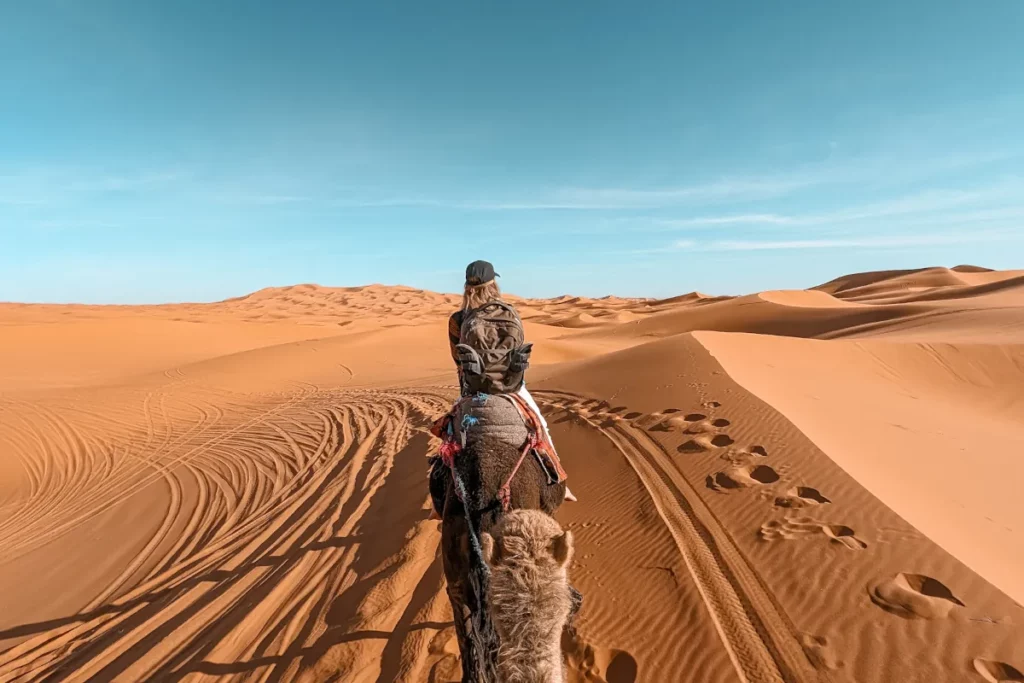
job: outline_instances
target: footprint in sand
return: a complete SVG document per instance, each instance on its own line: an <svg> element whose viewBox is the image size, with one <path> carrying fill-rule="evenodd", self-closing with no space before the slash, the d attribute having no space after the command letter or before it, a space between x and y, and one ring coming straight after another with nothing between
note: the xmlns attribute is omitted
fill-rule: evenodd
<svg viewBox="0 0 1024 683"><path fill-rule="evenodd" d="M867 544L856 536L853 529L844 525L829 524L807 517L774 520L764 523L759 530L759 534L765 541L784 540L789 540L821 534L829 538L831 542L837 543L849 549L860 550L867 548Z"/></svg>
<svg viewBox="0 0 1024 683"><path fill-rule="evenodd" d="M687 434L712 437L717 434L717 430L723 429L731 424L731 421L725 418L710 419L708 415L698 412L683 414L679 408L667 408L646 417L654 418L655 423L645 428L654 431L666 432L671 431L682 431Z"/></svg>
<svg viewBox="0 0 1024 683"><path fill-rule="evenodd" d="M811 634L801 634L800 641L806 655L816 669L836 670L842 667L843 663L839 660L832 648L828 638Z"/></svg>
<svg viewBox="0 0 1024 683"><path fill-rule="evenodd" d="M658 430L668 431L672 429L679 429L686 435L691 437L678 447L678 453L697 453L714 449L728 447L736 443L732 437L719 431L732 423L724 417L712 420L702 413L692 413L681 417L670 418L656 428Z"/></svg>
<svg viewBox="0 0 1024 683"><path fill-rule="evenodd" d="M774 506L788 508L797 508L810 507L832 503L829 499L823 495L815 488L801 486L797 486L790 489L783 495L775 498Z"/></svg>
<svg viewBox="0 0 1024 683"><path fill-rule="evenodd" d="M837 543L847 548L855 550L862 550L867 548L867 543L855 536L854 530L850 527L843 525L831 525L825 524L821 526L821 530L832 542Z"/></svg>
<svg viewBox="0 0 1024 683"><path fill-rule="evenodd" d="M693 423L706 420L707 416L703 414L697 413L681 414L682 410L675 408L667 408L652 415L656 422L648 428L652 431L659 431L664 432L676 430L685 430Z"/></svg>
<svg viewBox="0 0 1024 683"><path fill-rule="evenodd" d="M450 626L437 632L428 644L428 651L431 657L437 660L431 667L428 676L428 683L444 683L461 680L462 674L461 661L454 626Z"/></svg>
<svg viewBox="0 0 1024 683"><path fill-rule="evenodd" d="M639 670L636 659L627 651L594 646L567 632L563 632L562 645L567 671L566 681L570 683L637 683Z"/></svg>
<svg viewBox="0 0 1024 683"><path fill-rule="evenodd" d="M899 616L910 619L918 618L931 619L948 617L954 608L966 606L952 592L949 588L936 579L924 575L908 573L899 573L895 577L876 584L869 589L871 600L878 606Z"/></svg>
<svg viewBox="0 0 1024 683"><path fill-rule="evenodd" d="M586 399L570 400L567 398L557 398L559 399L550 400L545 403L551 407L582 415L588 415L595 411L600 403L597 399Z"/></svg>
<svg viewBox="0 0 1024 683"><path fill-rule="evenodd" d="M731 466L722 471L709 475L706 479L707 488L717 491L730 490L755 487L773 483L779 480L779 475L773 468L766 465L743 464Z"/></svg>
<svg viewBox="0 0 1024 683"><path fill-rule="evenodd" d="M663 412L645 413L638 411L632 411L624 414L610 415L610 419L619 419L629 422L635 427L641 429L659 431L670 431L661 425L666 421L667 415L678 412L678 409L667 409Z"/></svg>
<svg viewBox="0 0 1024 683"><path fill-rule="evenodd" d="M609 652L609 656L604 676L606 683L636 683L638 676L638 665L634 657L625 651L614 650Z"/></svg>
<svg viewBox="0 0 1024 683"><path fill-rule="evenodd" d="M1024 682L1024 675L1020 670L1009 664L1001 662L979 658L977 658L972 661L975 671L990 683L997 683Z"/></svg>
<svg viewBox="0 0 1024 683"><path fill-rule="evenodd" d="M717 448L723 448L731 445L736 442L727 434L715 434L701 425L695 425L684 432L689 435L694 435L698 438L708 438L711 444Z"/></svg>
<svg viewBox="0 0 1024 683"><path fill-rule="evenodd" d="M720 455L720 458L730 463L734 466L749 465L754 465L763 458L767 457L767 452L762 446L752 446L747 448L730 448L725 452Z"/></svg>
<svg viewBox="0 0 1024 683"><path fill-rule="evenodd" d="M598 406L599 410L592 412L591 417L598 418L602 420L600 424L601 428L608 428L613 426L617 423L626 419L624 414L627 409L626 406L609 407L607 403L604 403L603 406Z"/></svg>
<svg viewBox="0 0 1024 683"><path fill-rule="evenodd" d="M735 443L733 439L725 434L710 435L710 434L700 435L688 440L678 447L678 452L683 453L698 453L708 451L717 448L725 448Z"/></svg>
<svg viewBox="0 0 1024 683"><path fill-rule="evenodd" d="M554 424L562 424L572 422L580 418L586 419L596 417L605 418L605 422L609 424L620 417L603 412L609 405L596 399L578 400L559 399L545 402L546 406L564 412L561 416L550 421Z"/></svg>

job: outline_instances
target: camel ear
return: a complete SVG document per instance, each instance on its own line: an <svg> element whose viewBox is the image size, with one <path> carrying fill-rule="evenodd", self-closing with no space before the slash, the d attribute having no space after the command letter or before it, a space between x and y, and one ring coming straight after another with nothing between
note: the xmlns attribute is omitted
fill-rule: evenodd
<svg viewBox="0 0 1024 683"><path fill-rule="evenodd" d="M554 538L552 542L552 554L559 566L564 567L568 564L572 556L573 550L573 537L571 531L565 531L559 536Z"/></svg>
<svg viewBox="0 0 1024 683"><path fill-rule="evenodd" d="M495 540L489 533L483 532L481 536L481 544L484 560L489 566L493 566L495 562Z"/></svg>

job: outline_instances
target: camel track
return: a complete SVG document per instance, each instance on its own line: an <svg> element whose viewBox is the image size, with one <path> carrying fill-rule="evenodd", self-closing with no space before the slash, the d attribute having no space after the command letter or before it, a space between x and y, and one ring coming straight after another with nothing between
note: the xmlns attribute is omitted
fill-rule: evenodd
<svg viewBox="0 0 1024 683"><path fill-rule="evenodd" d="M4 399L0 443L21 462L28 484L27 498L0 502L0 569L85 528L97 518L143 496L167 501L163 515L140 545L140 551L78 612L33 623L0 624L0 682L189 680L211 675L230 680L280 680L300 678L326 657L333 672L362 671L360 679L374 680L371 670L424 678L425 661L388 640L397 623L409 631L421 612L429 613L442 584L434 567L438 534L423 521L425 460L429 448L428 423L451 404L445 390L373 391L323 391L307 385L281 396L248 397L210 390L178 390L176 377L161 389L102 402L27 403ZM385 577L413 572L414 595L397 594ZM381 518L394 521L393 530L364 538L362 531L380 528ZM430 622L436 631L447 624ZM398 650L397 660L383 660Z"/></svg>
<svg viewBox="0 0 1024 683"><path fill-rule="evenodd" d="M652 500L662 521L674 539L740 680L749 683L824 681L823 674L811 667L792 627L723 527L673 462L664 447L644 430L612 413L596 413L585 408L587 397L557 391L538 391L534 393L540 405L572 413L578 420L601 433L632 467Z"/></svg>

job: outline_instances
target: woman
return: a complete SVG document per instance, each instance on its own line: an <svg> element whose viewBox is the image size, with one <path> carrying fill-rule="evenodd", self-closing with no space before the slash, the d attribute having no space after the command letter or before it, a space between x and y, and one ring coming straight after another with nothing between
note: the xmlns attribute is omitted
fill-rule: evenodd
<svg viewBox="0 0 1024 683"><path fill-rule="evenodd" d="M459 375L459 384L464 394L466 390L457 347L460 343L463 322L469 313L493 302L503 302L500 290L495 278L499 276L494 270L492 264L486 261L478 260L467 265L462 307L450 316L448 323L448 332L451 354ZM549 444L553 447L547 423L541 411L527 389L524 379L516 394L522 398L537 417ZM577 500L567 488L566 493L566 500Z"/></svg>

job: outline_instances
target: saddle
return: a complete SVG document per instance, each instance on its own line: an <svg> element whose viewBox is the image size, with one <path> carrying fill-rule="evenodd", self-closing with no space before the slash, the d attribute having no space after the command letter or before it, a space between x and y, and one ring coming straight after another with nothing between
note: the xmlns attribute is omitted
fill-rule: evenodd
<svg viewBox="0 0 1024 683"><path fill-rule="evenodd" d="M541 425L539 418L522 398L516 394L503 394L497 395L477 394L461 398L448 413L435 421L430 430L433 435L442 440L438 455L443 463L449 470L453 470L455 458L465 447L474 429L501 428L505 425L490 425L485 418L487 414L485 407L489 401L507 400L514 406L525 429L525 439L515 445L521 449L519 459L499 492L499 498L504 509L508 509L511 482L526 457L532 453L545 473L549 484L563 483L567 478L554 447Z"/></svg>

